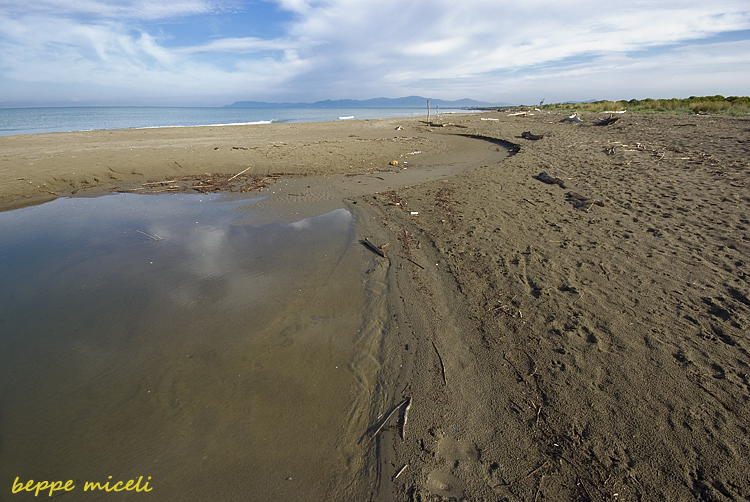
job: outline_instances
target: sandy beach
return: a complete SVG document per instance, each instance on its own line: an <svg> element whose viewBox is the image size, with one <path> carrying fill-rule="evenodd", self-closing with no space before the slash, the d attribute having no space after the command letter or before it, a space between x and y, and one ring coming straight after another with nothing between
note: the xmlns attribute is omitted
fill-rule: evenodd
<svg viewBox="0 0 750 502"><path fill-rule="evenodd" d="M747 117L624 114L608 126L593 125L609 115L583 115L583 123L564 121L564 114L535 111L533 115L509 116L507 112L443 115L429 125L425 117L321 123L103 131L0 137L0 209L7 210L68 196L93 196L116 191L147 193L222 191L269 196L258 204L272 221L293 220L344 207L355 216L357 239L372 242L385 256L360 246L370 311L380 313L372 328L377 336L360 344L371 373L369 402L353 401L361 442L353 448L353 475L337 484L330 500L644 500L746 500L750 491L750 340L750 121Z"/></svg>

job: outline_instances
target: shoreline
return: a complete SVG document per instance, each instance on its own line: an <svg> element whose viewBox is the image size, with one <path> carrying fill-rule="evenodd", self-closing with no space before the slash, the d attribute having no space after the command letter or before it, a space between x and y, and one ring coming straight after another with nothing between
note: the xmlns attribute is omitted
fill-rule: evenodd
<svg viewBox="0 0 750 502"><path fill-rule="evenodd" d="M370 256L388 303L383 339L371 346L380 365L369 412L371 426L406 398L412 399L405 436L402 441L403 410L365 447L362 474L333 499L414 500L435 497L480 499L629 500L740 499L750 490L746 460L750 455L747 427L750 398L750 274L746 257L750 255L749 118L624 115L613 125L591 126L602 115L584 114L584 124L560 122L566 115L547 112L519 118L500 113L448 117L454 124L431 128L420 118L268 125L259 131L238 127L193 130L104 133L66 133L66 147L53 137L0 142L0 203L6 208L55 193L78 196L131 188L178 174L237 173L252 164L252 175L284 174L258 194L284 189L286 196L265 203L271 213L343 203L355 214L357 238L389 245L387 259ZM559 179L560 184L547 184L535 178L544 171ZM441 166L449 169L431 179L418 173ZM543 136L539 141L521 137L526 131ZM504 146L520 145L507 159Z"/></svg>
<svg viewBox="0 0 750 502"><path fill-rule="evenodd" d="M271 174L315 175L366 171L381 168L394 160L408 161L410 152L435 153L444 147L440 144L428 141L423 137L409 136L395 129L402 123L417 123L418 119L401 118L355 121L315 122L253 126L220 126L114 130L8 136L0 138L0 209L6 209L62 196L80 195L78 191L105 193L124 185L150 181L183 174L224 173L232 175L252 167L248 174L267 176ZM415 128L411 134L420 134L419 128ZM353 133L353 129L361 130L362 135Z"/></svg>

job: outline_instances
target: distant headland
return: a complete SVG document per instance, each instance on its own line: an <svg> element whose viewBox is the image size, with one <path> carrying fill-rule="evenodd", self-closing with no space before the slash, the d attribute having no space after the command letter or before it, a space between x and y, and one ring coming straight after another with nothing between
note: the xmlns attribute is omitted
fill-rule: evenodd
<svg viewBox="0 0 750 502"><path fill-rule="evenodd" d="M397 98L377 98L362 100L343 99L339 100L327 100L310 103L271 103L255 101L238 101L224 107L241 108L256 108L260 109L267 108L386 108L421 108L426 106L428 99L432 107L436 106L446 108L474 108L508 106L503 103L490 103L467 99L451 101L414 96Z"/></svg>

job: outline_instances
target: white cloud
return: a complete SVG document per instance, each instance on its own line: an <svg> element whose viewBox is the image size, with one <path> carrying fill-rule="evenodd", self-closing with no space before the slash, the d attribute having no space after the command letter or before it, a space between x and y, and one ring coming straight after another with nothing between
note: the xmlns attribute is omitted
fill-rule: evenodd
<svg viewBox="0 0 750 502"><path fill-rule="evenodd" d="M173 52L181 54L208 53L234 53L243 54L273 51L277 51L292 50L300 46L298 43L286 40L266 40L255 37L246 37L242 38L224 38L199 46L193 46L174 49Z"/></svg>
<svg viewBox="0 0 750 502"><path fill-rule="evenodd" d="M673 51L648 57L636 57L625 54L606 55L584 63L548 68L534 73L509 72L495 79L508 95L527 93L526 103L532 103L544 98L549 102L571 100L687 97L691 95L709 95L719 93L726 95L747 95L747 82L750 77L750 40L702 45L691 45L678 48ZM481 77L482 85L488 83Z"/></svg>
<svg viewBox="0 0 750 502"><path fill-rule="evenodd" d="M620 2L583 1L573 2L520 2L512 5L496 2L465 0L459 3L429 0L413 0L406 9L401 2L357 2L358 16L351 16L351 2L342 0L311 11L307 18L294 27L293 34L304 40L328 40L328 54L317 54L322 58L334 61L338 59L361 60L363 65L371 66L370 54L374 51L382 57L374 62L412 68L414 72L428 72L432 75L468 75L538 64L584 54L628 51L708 36L719 32L750 28L748 8L740 2Z"/></svg>

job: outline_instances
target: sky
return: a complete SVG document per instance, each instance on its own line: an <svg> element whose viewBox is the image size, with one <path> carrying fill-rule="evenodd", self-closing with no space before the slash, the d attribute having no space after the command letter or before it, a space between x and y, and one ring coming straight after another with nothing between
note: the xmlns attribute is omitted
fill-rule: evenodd
<svg viewBox="0 0 750 502"><path fill-rule="evenodd" d="M220 106L242 100L277 102L310 102L327 99L362 99L416 95L445 100L468 98L491 103L527 104L600 99L662 98L713 95L750 95L750 3L746 0L523 0L141 0L0 0L0 106L140 105L145 106Z"/></svg>

